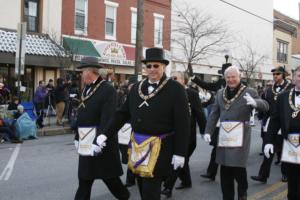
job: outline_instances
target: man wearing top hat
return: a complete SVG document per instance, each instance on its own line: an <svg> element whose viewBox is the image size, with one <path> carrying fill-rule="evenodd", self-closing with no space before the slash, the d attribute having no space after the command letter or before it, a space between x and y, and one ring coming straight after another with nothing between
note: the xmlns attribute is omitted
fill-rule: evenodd
<svg viewBox="0 0 300 200"><path fill-rule="evenodd" d="M237 181L238 191L238 200L247 200L247 191L248 187L246 166L249 153L251 136L251 127L249 122L253 107L254 108L260 111L268 111L268 103L260 98L255 90L247 87L241 83L241 75L239 69L233 66L231 66L225 70L224 75L226 82L226 88L218 90L211 112L207 121L204 137L205 142L211 142L211 135L215 130L217 122L220 121L220 126L216 154L216 161L221 167L220 174L222 194L223 194L223 200L233 200L235 195L234 182Z"/></svg>
<svg viewBox="0 0 300 200"><path fill-rule="evenodd" d="M273 78L274 82L273 86L267 89L263 97L269 104L270 106L269 110L266 112L261 113L262 118L263 132L263 138L266 133L268 128L270 118L273 114L279 94L280 94L286 91L289 91L293 86L290 81L286 79L287 72L286 72L285 68L280 66L271 70L273 74ZM251 179L264 183L266 183L268 178L270 174L271 165L273 160L273 153L270 158L268 158L264 156L264 159L260 167L259 173L258 176L251 176ZM277 135L276 137L276 141L278 152L280 152L282 145L283 140L281 135ZM282 177L282 181L286 182L286 176L284 164L282 164L281 167Z"/></svg>
<svg viewBox="0 0 300 200"><path fill-rule="evenodd" d="M188 103L187 96L184 87L174 80L167 78L164 72L165 68L169 61L165 59L163 49L157 48L151 48L146 50L146 58L142 61L146 66L147 78L134 85L130 91L126 101L120 110L118 110L112 122L106 131L97 138L97 143L105 151L106 147L102 147L105 141L109 141L115 132L121 128L126 121L130 120L133 130L129 147L129 160L128 166L137 176L138 186L142 200L160 200L161 184L164 178L168 176L172 169L182 168L184 166L185 158L187 154L190 123Z"/></svg>
<svg viewBox="0 0 300 200"><path fill-rule="evenodd" d="M92 185L95 179L101 179L106 185L115 198L125 200L129 199L129 193L127 189L123 184L119 178L123 173L120 161L120 157L118 149L118 140L117 135L112 136L109 141L106 142L106 148L100 153L100 147L96 144L96 139L98 135L102 134L115 112L116 106L116 91L107 81L103 80L99 73L99 69L103 67L98 63L98 59L94 57L86 57L82 59L78 69L82 69L82 78L85 85L82 93L81 100L78 110L78 117L77 121L78 125L78 129L76 134L74 143L79 155L78 177L79 181L79 186L74 200L86 200L90 199Z"/></svg>
<svg viewBox="0 0 300 200"><path fill-rule="evenodd" d="M265 135L265 142L266 144L264 150L265 155L268 159L274 151L274 145L279 129L281 130L281 134L284 139L282 150L281 162L285 164L287 176L288 192L287 196L289 200L300 200L300 133L300 70L300 65L294 70L294 80L295 86L288 90L278 95L275 107L271 116L267 132Z"/></svg>

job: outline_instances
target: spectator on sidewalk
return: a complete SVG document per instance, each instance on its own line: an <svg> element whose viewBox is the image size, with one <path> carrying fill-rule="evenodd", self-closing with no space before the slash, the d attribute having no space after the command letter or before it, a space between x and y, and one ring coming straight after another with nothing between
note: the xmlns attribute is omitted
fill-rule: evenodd
<svg viewBox="0 0 300 200"><path fill-rule="evenodd" d="M43 128L44 127L43 123L44 111L44 107L45 99L47 95L47 91L45 85L45 81L41 80L40 82L39 80L39 86L38 86L34 95L34 103L37 115L38 115L36 122L39 128Z"/></svg>
<svg viewBox="0 0 300 200"><path fill-rule="evenodd" d="M56 122L57 125L63 125L63 116L65 108L65 106L67 99L67 93L66 88L67 88L69 84L65 82L63 78L58 78L57 80L57 84L54 90L54 97L55 101L56 113L57 117Z"/></svg>

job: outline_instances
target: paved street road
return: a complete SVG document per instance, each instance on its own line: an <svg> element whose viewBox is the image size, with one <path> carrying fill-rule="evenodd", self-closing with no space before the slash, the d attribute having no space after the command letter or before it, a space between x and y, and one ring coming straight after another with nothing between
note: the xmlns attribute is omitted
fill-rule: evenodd
<svg viewBox="0 0 300 200"><path fill-rule="evenodd" d="M23 144L0 144L0 200L72 200L76 191L77 183L77 161L78 157L75 152L72 135L63 135L59 136L42 137L36 140L25 141ZM207 181L200 178L200 174L205 172L208 163L211 147L205 143L198 136L198 146L191 159L190 164L192 173L193 187L184 191L174 191L172 199L197 200L216 200L221 199L221 195L219 175L215 182ZM259 128L257 126L253 128L251 151L249 161L248 174L249 188L248 192L249 200L264 199L269 200L275 200L286 199L286 184L280 182L281 176L279 166L272 165L271 177L266 184L261 184L251 181L249 177L257 174L262 158L259 154L261 143ZM110 200L114 199L101 181L96 181L93 186L92 199ZM135 200L139 199L136 187L130 188L131 195L131 199Z"/></svg>

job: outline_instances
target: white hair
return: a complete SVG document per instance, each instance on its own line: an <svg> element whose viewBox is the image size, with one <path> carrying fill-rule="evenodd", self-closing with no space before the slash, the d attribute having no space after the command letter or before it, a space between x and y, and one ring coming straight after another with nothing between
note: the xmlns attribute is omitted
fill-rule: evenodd
<svg viewBox="0 0 300 200"><path fill-rule="evenodd" d="M21 112L22 114L24 111L24 106L22 105L18 105L17 108L17 110Z"/></svg>
<svg viewBox="0 0 300 200"><path fill-rule="evenodd" d="M238 67L236 66L231 66L227 68L224 73L224 76L226 76L228 72L230 72L234 71L235 72L240 76L241 73Z"/></svg>

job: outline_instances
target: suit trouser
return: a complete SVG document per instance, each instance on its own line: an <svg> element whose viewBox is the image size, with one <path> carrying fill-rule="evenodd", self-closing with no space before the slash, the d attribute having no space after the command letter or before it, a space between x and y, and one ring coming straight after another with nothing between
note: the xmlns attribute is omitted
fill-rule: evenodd
<svg viewBox="0 0 300 200"><path fill-rule="evenodd" d="M212 150L211 153L210 161L207 169L207 174L214 177L216 176L218 169L218 165L215 160L216 158L216 147L217 149L216 145L214 145Z"/></svg>
<svg viewBox="0 0 300 200"><path fill-rule="evenodd" d="M260 176L264 178L269 178L270 174L271 167L274 156L274 154L270 154L270 157L268 158L265 156L264 155L264 159L260 167L259 173L259 177ZM285 175L286 177L286 165L285 163L281 163L281 171L282 175Z"/></svg>
<svg viewBox="0 0 300 200"><path fill-rule="evenodd" d="M285 163L286 168L287 172L288 188L288 200L299 200L300 198L300 165L295 164Z"/></svg>
<svg viewBox="0 0 300 200"><path fill-rule="evenodd" d="M137 177L138 186L141 198L141 200L160 200L162 178L157 177L149 178L138 177L140 176Z"/></svg>
<svg viewBox="0 0 300 200"><path fill-rule="evenodd" d="M186 158L186 160L183 168L181 169L173 170L170 176L166 179L164 183L164 187L169 189L172 190L176 182L177 178L181 179L182 185L189 186L191 186L192 185L190 172L189 163L189 158Z"/></svg>
<svg viewBox="0 0 300 200"><path fill-rule="evenodd" d="M233 167L225 166L221 165L221 169L220 173L221 179L221 187L223 196L223 200L234 200L234 194L235 196L234 187L234 180L236 180L238 185L238 195L239 197L245 195L247 195L248 184L247 179L247 173L246 168L240 167Z"/></svg>
<svg viewBox="0 0 300 200"><path fill-rule="evenodd" d="M102 180L116 199L121 200L128 200L130 195L129 191L128 190L123 184L120 178L118 177L114 178L108 179L102 179ZM79 186L78 188L75 196L75 200L89 200L91 195L91 191L94 180L89 180L79 179Z"/></svg>

